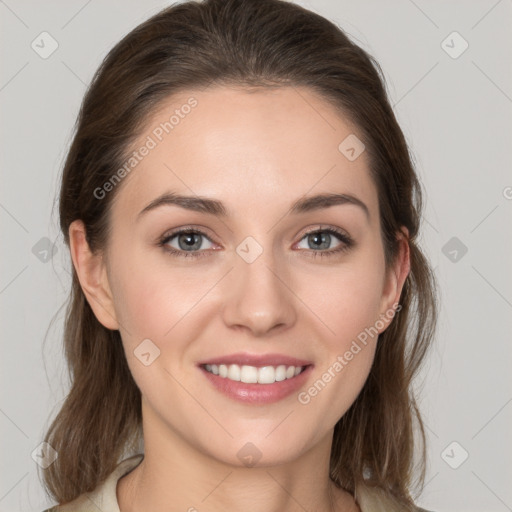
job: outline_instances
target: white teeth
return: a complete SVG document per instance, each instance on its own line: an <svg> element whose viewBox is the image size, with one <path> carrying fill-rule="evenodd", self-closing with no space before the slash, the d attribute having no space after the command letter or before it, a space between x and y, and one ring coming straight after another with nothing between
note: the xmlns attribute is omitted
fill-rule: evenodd
<svg viewBox="0 0 512 512"><path fill-rule="evenodd" d="M275 369L271 366L266 366L268 367L263 367L258 370L258 383L262 384L266 384L275 382Z"/></svg>
<svg viewBox="0 0 512 512"><path fill-rule="evenodd" d="M231 380L236 381L240 381L241 377L241 370L239 366L234 364L233 364L229 366L227 377Z"/></svg>
<svg viewBox="0 0 512 512"><path fill-rule="evenodd" d="M256 367L243 365L241 368L240 381L246 383L257 383L258 381L258 370Z"/></svg>
<svg viewBox="0 0 512 512"><path fill-rule="evenodd" d="M275 380L278 381L282 381L286 379L286 367L285 365L281 365L277 367L275 371ZM299 367L299 372L301 368L302 367Z"/></svg>
<svg viewBox="0 0 512 512"><path fill-rule="evenodd" d="M257 367L246 365L240 366L236 364L227 365L223 364L217 365L212 365L208 364L204 366L207 371L223 378L227 378L234 381L240 381L246 383L270 384L292 378L300 374L305 367L300 367L280 365L276 367L272 366Z"/></svg>

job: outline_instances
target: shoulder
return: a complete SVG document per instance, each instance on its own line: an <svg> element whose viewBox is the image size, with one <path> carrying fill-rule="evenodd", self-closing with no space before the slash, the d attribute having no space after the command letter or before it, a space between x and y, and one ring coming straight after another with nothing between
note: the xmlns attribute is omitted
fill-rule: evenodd
<svg viewBox="0 0 512 512"><path fill-rule="evenodd" d="M119 463L114 470L103 483L98 486L94 491L82 494L72 501L64 504L54 506L41 512L96 512L100 510L103 512L120 512L119 509L116 492L118 480L132 470L144 459L142 453L128 458Z"/></svg>
<svg viewBox="0 0 512 512"><path fill-rule="evenodd" d="M416 506L413 510L409 509L400 504L382 489L375 487L371 487L360 483L356 488L355 498L360 508L361 512L434 512Z"/></svg>
<svg viewBox="0 0 512 512"><path fill-rule="evenodd" d="M62 505L56 505L50 508L41 512L92 512L92 510L96 508L93 504L88 498L88 494L83 494L79 496L79 497L72 501Z"/></svg>
<svg viewBox="0 0 512 512"><path fill-rule="evenodd" d="M88 495L90 494L83 494L79 496L79 497L72 501L62 505L56 505L50 508L43 511L44 512L92 512L92 510L96 508L93 503L89 500Z"/></svg>

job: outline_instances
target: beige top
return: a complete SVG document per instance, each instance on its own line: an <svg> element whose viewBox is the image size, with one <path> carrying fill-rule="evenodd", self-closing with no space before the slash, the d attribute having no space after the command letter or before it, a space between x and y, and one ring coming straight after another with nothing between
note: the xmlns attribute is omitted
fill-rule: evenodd
<svg viewBox="0 0 512 512"><path fill-rule="evenodd" d="M119 480L137 466L143 460L143 455L139 454L126 459L117 465L114 471L108 476L106 480L93 491L88 493L83 494L71 502L64 505L57 505L42 512L97 512L101 510L103 512L120 512L117 497L117 484ZM398 506L381 490L364 486L360 486L356 488L355 498L362 512L412 512ZM415 512L429 512L418 507Z"/></svg>

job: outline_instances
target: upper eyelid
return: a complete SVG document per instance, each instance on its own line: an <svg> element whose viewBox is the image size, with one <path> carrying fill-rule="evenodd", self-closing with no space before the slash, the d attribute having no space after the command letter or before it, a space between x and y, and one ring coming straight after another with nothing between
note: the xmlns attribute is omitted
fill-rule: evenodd
<svg viewBox="0 0 512 512"><path fill-rule="evenodd" d="M351 235L344 229L339 227L334 227L330 225L322 224L315 228L305 228L305 230L298 233L302 233L300 236L301 238L312 233L326 231L332 231L338 235L344 236L351 239ZM298 236L300 235L295 235Z"/></svg>

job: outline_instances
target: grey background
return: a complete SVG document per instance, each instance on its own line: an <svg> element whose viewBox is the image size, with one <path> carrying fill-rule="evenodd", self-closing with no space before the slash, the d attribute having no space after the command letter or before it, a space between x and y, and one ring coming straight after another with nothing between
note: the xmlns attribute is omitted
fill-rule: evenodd
<svg viewBox="0 0 512 512"><path fill-rule="evenodd" d="M385 73L390 96L425 188L426 209L422 241L439 280L442 301L439 334L423 373L421 409L427 423L429 463L427 484L418 504L436 511L512 511L512 437L511 333L512 321L511 222L512 212L511 133L512 117L511 0L481 0L468 2L412 0L377 1L311 0L298 2L338 23L354 40L377 58ZM66 393L67 379L61 344L63 309L69 285L69 258L59 234L56 197L60 173L84 90L104 55L128 31L169 3L154 1L0 1L1 67L0 83L1 177L0 201L1 243L0 303L2 334L0 417L1 443L0 511L40 511L50 505L39 482L36 463L31 457ZM43 30L49 32L60 46L48 59L42 59L30 46ZM449 55L462 50L462 39L449 35L456 30L470 46L457 59ZM44 255L50 240L56 243L57 253ZM465 451L470 455L461 465Z"/></svg>

